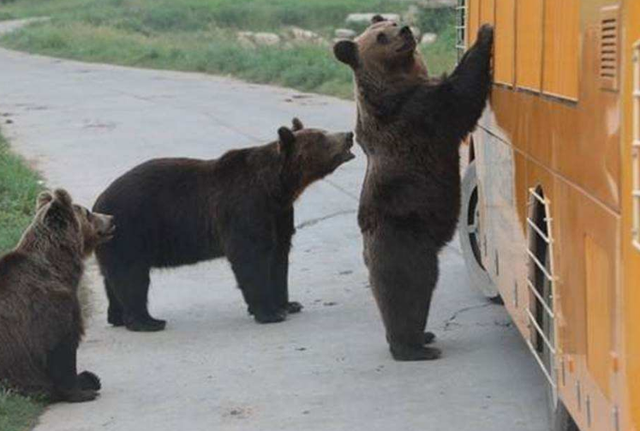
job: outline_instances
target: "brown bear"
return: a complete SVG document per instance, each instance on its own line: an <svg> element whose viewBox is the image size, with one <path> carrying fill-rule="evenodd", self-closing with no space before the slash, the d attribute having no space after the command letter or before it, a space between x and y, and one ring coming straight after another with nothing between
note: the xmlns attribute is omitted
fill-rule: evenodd
<svg viewBox="0 0 640 431"><path fill-rule="evenodd" d="M229 151L218 159L204 160L169 158L151 160L134 168L116 180L103 192L94 205L94 210L114 215L118 230L113 240L99 247L96 253L109 299L108 322L116 326L124 325L131 331L158 331L164 329L166 321L152 318L148 311L147 300L151 269L182 266L225 256L229 261L249 311L260 324L284 321L287 313L299 312L303 306L296 302L289 302L288 287L288 256L294 231L294 202L309 185L331 173L342 164L352 159L353 133L329 133L316 129L305 129L299 119L293 119L293 130L283 127L278 130L279 139L266 145Z"/></svg>
<svg viewBox="0 0 640 431"><path fill-rule="evenodd" d="M78 346L83 334L83 321L78 295L78 289L84 269L83 260L91 254L97 245L110 239L114 232L115 227L110 216L90 212L85 208L74 204L66 191L59 189L52 194L48 192L41 193L37 201L35 218L14 250L0 259L0 383L29 395L44 395L52 401L82 402L95 399L101 386L100 381L96 375L88 371L78 374L76 368L76 355Z"/></svg>
<svg viewBox="0 0 640 431"><path fill-rule="evenodd" d="M424 333L432 296L438 277L438 253L454 234L460 207L459 145L475 126L484 109L491 85L491 59L494 30L488 25L480 29L477 42L463 57L453 73L440 79L429 78L410 29L376 16L369 28L354 41L338 41L334 47L334 53L338 60L350 66L354 74L357 105L356 138L367 156L367 167L357 219L363 235L365 263L368 267L372 289L384 323L391 352L395 360L425 360L439 358L440 350L424 346L435 338L432 333Z"/></svg>

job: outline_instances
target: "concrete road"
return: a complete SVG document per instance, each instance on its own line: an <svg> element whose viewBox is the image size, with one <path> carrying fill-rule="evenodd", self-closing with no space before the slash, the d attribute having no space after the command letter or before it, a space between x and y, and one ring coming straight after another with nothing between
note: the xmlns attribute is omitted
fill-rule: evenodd
<svg viewBox="0 0 640 431"><path fill-rule="evenodd" d="M148 334L133 333L107 326L105 295L93 265L90 273L96 308L79 353L79 367L97 372L105 385L99 400L82 405L59 404L47 409L37 431L124 431L287 430L412 431L417 430L494 431L542 431L546 429L544 381L504 308L490 304L471 289L456 241L444 250L441 257L442 274L428 327L438 335L437 345L445 356L437 362L395 363L390 357L361 256L361 239L356 220L357 199L366 163L361 152L358 158L310 188L296 204L297 233L291 255L290 283L292 298L305 304L305 310L282 324L258 326L249 317L228 265L224 260L152 274L151 313L169 321L166 332ZM152 157L175 156L214 158L231 148L254 145L275 139L277 128L298 115L308 126L347 131L355 124L353 103L279 88L247 84L229 78L78 63L0 50L0 122L14 145L43 175L50 187L66 187L78 201L88 206L113 179L135 165Z"/></svg>

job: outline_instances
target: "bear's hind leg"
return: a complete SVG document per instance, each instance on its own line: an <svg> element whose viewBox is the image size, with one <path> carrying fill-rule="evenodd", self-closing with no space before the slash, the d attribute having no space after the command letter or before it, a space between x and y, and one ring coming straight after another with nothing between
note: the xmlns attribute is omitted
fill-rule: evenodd
<svg viewBox="0 0 640 431"><path fill-rule="evenodd" d="M108 323L116 327L124 326L124 310L120 301L117 297L113 290L112 283L109 278L105 276L104 279L105 288L107 295L109 305L108 306L108 312L107 317Z"/></svg>
<svg viewBox="0 0 640 431"><path fill-rule="evenodd" d="M434 341L435 337L432 333L424 332L428 316L432 296L438 277L437 249L429 246L428 240L416 237L413 233L385 225L374 232L364 234L366 259L368 264L372 289L384 323L390 350L395 360L404 361L430 360L439 358L441 354L440 349L424 346Z"/></svg>
<svg viewBox="0 0 640 431"><path fill-rule="evenodd" d="M110 274L109 285L116 298L122 306L123 312L123 322L128 330L136 332L154 332L164 330L166 326L166 321L153 318L149 313L147 304L150 282L149 267L136 267L124 272L116 274Z"/></svg>
<svg viewBox="0 0 640 431"><path fill-rule="evenodd" d="M54 401L80 402L93 401L98 395L97 391L101 388L100 381L96 375L86 371L78 375L76 362L78 344L77 337L69 336L58 344L49 354L47 360L47 365L48 373L53 383L53 395Z"/></svg>

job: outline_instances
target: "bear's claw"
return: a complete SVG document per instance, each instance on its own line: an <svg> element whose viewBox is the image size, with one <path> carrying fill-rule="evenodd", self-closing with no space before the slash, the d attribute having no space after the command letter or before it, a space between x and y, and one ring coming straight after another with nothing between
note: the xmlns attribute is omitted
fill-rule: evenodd
<svg viewBox="0 0 640 431"><path fill-rule="evenodd" d="M434 342L436 338L435 334L431 332L425 332L424 335L424 344L430 344Z"/></svg>
<svg viewBox="0 0 640 431"><path fill-rule="evenodd" d="M77 376L77 382L80 389L84 391L88 390L99 391L101 388L101 382L98 376L93 373L89 371L84 371Z"/></svg>
<svg viewBox="0 0 640 431"><path fill-rule="evenodd" d="M290 302L288 302L288 303L285 307L285 311L290 314L293 314L301 312L304 307L301 303L294 301Z"/></svg>

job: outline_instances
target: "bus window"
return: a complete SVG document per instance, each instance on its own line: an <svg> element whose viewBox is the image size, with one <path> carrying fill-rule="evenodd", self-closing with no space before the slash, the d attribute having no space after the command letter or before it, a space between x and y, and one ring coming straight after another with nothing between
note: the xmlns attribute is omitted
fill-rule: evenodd
<svg viewBox="0 0 640 431"><path fill-rule="evenodd" d="M495 58L495 81L502 84L513 85L514 81L514 61L515 39L514 35L515 25L515 4L516 0L496 0L496 21L495 25L496 29Z"/></svg>
<svg viewBox="0 0 640 431"><path fill-rule="evenodd" d="M551 1L547 0L544 13L544 54L543 93L576 100L578 96L579 32L579 0L561 0Z"/></svg>
<svg viewBox="0 0 640 431"><path fill-rule="evenodd" d="M516 85L521 88L537 91L540 91L541 85L542 63L543 9L543 0L518 0L516 24Z"/></svg>

